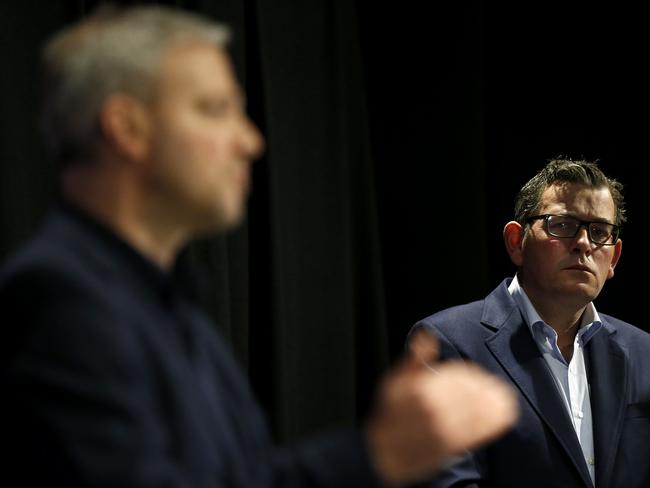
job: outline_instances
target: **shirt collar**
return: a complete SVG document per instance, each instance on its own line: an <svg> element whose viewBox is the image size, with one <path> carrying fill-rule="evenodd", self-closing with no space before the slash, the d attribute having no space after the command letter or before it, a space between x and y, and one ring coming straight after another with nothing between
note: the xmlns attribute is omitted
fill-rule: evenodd
<svg viewBox="0 0 650 488"><path fill-rule="evenodd" d="M92 240L93 252L100 253L105 257L111 256L111 263L115 266L114 271L124 275L134 282L139 283L141 289L154 291L158 296L167 297L175 287L173 273L164 270L141 254L106 225L82 209L71 203L64 201L59 201L58 208L64 217L73 222L75 227L79 229Z"/></svg>
<svg viewBox="0 0 650 488"><path fill-rule="evenodd" d="M516 303L534 337L537 337L533 327L539 327L537 324L548 327L552 330L541 318L524 290L519 283L516 274L508 288L510 294ZM582 315L578 331L578 335L584 346L602 327L602 323L593 302L589 302Z"/></svg>

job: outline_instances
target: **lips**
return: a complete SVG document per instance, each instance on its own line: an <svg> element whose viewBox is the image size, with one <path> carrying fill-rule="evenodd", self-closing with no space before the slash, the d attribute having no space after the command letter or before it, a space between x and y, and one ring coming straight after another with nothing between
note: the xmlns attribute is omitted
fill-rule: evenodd
<svg viewBox="0 0 650 488"><path fill-rule="evenodd" d="M566 270L575 270L587 272L594 274L592 270L588 267L583 265L574 265L564 268Z"/></svg>

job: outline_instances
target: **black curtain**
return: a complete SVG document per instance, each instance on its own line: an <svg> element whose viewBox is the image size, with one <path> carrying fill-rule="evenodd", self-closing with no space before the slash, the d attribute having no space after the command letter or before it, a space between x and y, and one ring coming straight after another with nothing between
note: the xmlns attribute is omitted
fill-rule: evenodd
<svg viewBox="0 0 650 488"><path fill-rule="evenodd" d="M405 335L416 321L440 309L482 298L495 285L488 280L489 258L487 247L486 167L483 71L484 65L483 0L465 2L443 2L427 5L413 1L402 2L397 9L394 4L360 2L359 15L372 138L373 159L376 169L382 247L391 357L396 357L403 348Z"/></svg>
<svg viewBox="0 0 650 488"><path fill-rule="evenodd" d="M643 64L647 35L638 6L609 5L606 10L585 2L562 3L556 0L537 5L473 0L461 4L405 1L396 5L364 0L263 1L259 0L200 0L168 2L118 2L114 3L169 3L227 22L235 32L231 52L247 95L250 114L267 137L267 155L255 165L248 221L232 235L193 243L181 259L200 270L199 299L233 347L266 410L278 441L291 441L326 427L357 424L368 409L377 378L403 351L405 334L415 321L442 308L481 298L513 271L502 246L501 229L511 217L515 192L550 158L557 155L601 159L602 168L626 184L630 220L623 233L624 251L616 275L596 302L597 308L647 329L640 304L630 298L632 283L643 283L649 267L642 254L644 205L642 198L648 170L644 144L647 132L648 80ZM48 2L26 1L0 4L0 230L0 252L3 257L32 233L56 188L55 171L45 162L36 132L38 50L43 40L64 24L87 14L98 2L54 0Z"/></svg>
<svg viewBox="0 0 650 488"><path fill-rule="evenodd" d="M230 341L268 413L277 439L287 442L332 426L354 426L365 413L372 396L375 380L389 362L377 216L361 61L353 1L265 2L229 0L182 2L118 2L124 4L149 3L173 4L227 22L235 32L231 52L246 92L250 114L266 135L268 151L255 167L248 222L230 236L198 241L183 253L181 271L189 266L201 272L191 275L201 303L214 317L222 334ZM58 0L43 5L6 4L2 7L3 59L14 68L3 74L3 129L0 141L3 178L2 224L2 253L9 253L32 232L56 188L56 175L46 164L36 138L37 91L36 65L40 43L64 23L84 16L99 2Z"/></svg>
<svg viewBox="0 0 650 488"><path fill-rule="evenodd" d="M650 328L636 290L645 291L645 281L650 269L644 254L646 230L644 220L648 207L645 197L649 176L647 143L650 126L648 115L650 108L650 78L645 63L650 36L640 4L624 1L609 5L585 1L565 2L553 0L540 4L523 4L508 0L486 8L486 56L485 63L486 123L485 152L489 169L486 184L490 189L488 223L490 229L500 231L505 221L511 218L514 195L521 185L551 157L558 155L599 160L604 172L624 183L629 221L622 231L623 251L613 279L608 282L595 302L598 311L616 316L650 332ZM488 241L490 257L496 258L489 268L490 282L496 282L509 265L500 236L493 234Z"/></svg>

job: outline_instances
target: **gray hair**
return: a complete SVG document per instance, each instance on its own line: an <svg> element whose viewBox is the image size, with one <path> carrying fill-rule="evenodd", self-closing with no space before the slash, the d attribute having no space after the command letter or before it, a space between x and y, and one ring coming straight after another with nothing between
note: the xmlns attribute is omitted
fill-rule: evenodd
<svg viewBox="0 0 650 488"><path fill-rule="evenodd" d="M156 72L168 49L188 42L203 41L224 48L231 36L227 27L200 16L170 7L146 6L120 9L106 6L89 17L55 35L45 46L43 53L43 103L41 123L45 144L50 155L60 166L91 159L100 140L99 117L103 103L113 92L124 92L146 102L152 101L155 85Z"/></svg>
<svg viewBox="0 0 650 488"><path fill-rule="evenodd" d="M624 197L622 193L623 185L614 179L608 177L601 171L596 162L591 162L584 160L575 160L558 158L549 161L547 165L522 187L515 200L515 220L525 227L527 219L536 213L540 205L543 192L552 185L567 183L582 185L593 188L607 188L612 196L616 210L615 224L620 226L626 221Z"/></svg>

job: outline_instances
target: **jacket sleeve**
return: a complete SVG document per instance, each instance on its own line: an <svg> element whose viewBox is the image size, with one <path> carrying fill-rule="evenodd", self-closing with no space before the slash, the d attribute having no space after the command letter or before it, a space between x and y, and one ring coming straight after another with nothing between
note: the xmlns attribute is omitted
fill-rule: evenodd
<svg viewBox="0 0 650 488"><path fill-rule="evenodd" d="M8 453L3 459L5 476L14 473L24 486L153 487L189 487L191 482L165 449L166 441L164 429L151 414L149 394L141 385L148 372L140 359L144 354L135 343L121 333L111 313L93 293L61 275L39 270L17 276L0 289L0 305L3 311L2 325L4 331L1 378L3 394L7 396L1 407L0 428Z"/></svg>
<svg viewBox="0 0 650 488"><path fill-rule="evenodd" d="M275 457L275 487L282 488L312 487L317 488L339 488L380 487L381 485L371 466L363 437L359 431L342 430L300 445L295 448L278 450Z"/></svg>
<svg viewBox="0 0 650 488"><path fill-rule="evenodd" d="M176 399L168 397L166 405L160 402L159 379L163 372L148 350L146 341L139 341L131 323L119 323L126 319L86 284L40 268L37 273L26 273L0 285L0 306L3 311L3 327L1 384L4 398L0 405L0 433L9 453L3 457L3 475L21 480L21 485L28 486L112 488L198 488L215 486L214 471L190 470L189 465L199 465L194 458L179 462L178 443L165 412ZM246 396L236 415L254 447L237 461L265 475L255 476L255 486L336 488L379 486L370 466L362 436L357 432L340 432L291 449L274 450L261 425L256 429L249 425L257 415L256 404ZM206 456L206 451L198 448L193 451L195 456ZM206 425L204 430L213 432L218 426ZM227 482L225 486L242 486ZM224 466L225 473L233 466ZM215 458L214 463L226 462Z"/></svg>

